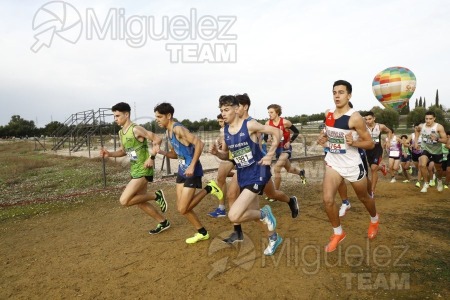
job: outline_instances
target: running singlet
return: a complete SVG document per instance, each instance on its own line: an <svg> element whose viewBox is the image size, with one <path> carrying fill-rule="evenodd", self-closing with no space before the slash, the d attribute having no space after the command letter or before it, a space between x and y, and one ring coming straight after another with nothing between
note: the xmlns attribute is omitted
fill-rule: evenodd
<svg viewBox="0 0 450 300"><path fill-rule="evenodd" d="M423 151L426 151L431 154L442 154L442 148L441 143L437 142L437 141L432 139L431 136L432 134L440 138L440 136L437 130L437 128L438 124L436 123L431 127L427 127L425 123L424 125L423 123L421 131L420 136L422 140L421 146Z"/></svg>
<svg viewBox="0 0 450 300"><path fill-rule="evenodd" d="M325 160L328 165L343 168L357 166L362 163L358 148L346 144L345 135L351 132L354 140L358 140L358 134L349 128L348 124L350 117L355 111L352 108L338 119L334 119L334 111L330 110L327 114L325 123L326 127L326 133L328 140L329 153L325 156Z"/></svg>
<svg viewBox="0 0 450 300"><path fill-rule="evenodd" d="M130 173L132 178L138 178L146 176L153 176L153 168L148 168L144 167L144 163L149 157L148 146L146 138L141 143L135 136L133 130L136 124L131 124L128 129L126 133L123 132L123 128L119 131L119 135L122 146L126 153L130 161Z"/></svg>
<svg viewBox="0 0 450 300"><path fill-rule="evenodd" d="M393 135L391 140L389 142L389 157L400 157L401 145L397 140L397 139L396 135Z"/></svg>
<svg viewBox="0 0 450 300"><path fill-rule="evenodd" d="M258 163L264 156L259 146L259 144L254 142L251 138L248 131L247 124L248 120L244 120L240 129L234 134L229 133L229 125L226 125L224 129L225 141L232 155L237 167L237 177L239 186L242 187L254 184L263 185L267 183L271 176L270 170L270 166L259 165Z"/></svg>
<svg viewBox="0 0 450 300"><path fill-rule="evenodd" d="M280 119L278 125L275 125L272 120L269 120L269 125L280 129L282 133L280 142L277 148L284 148L284 145L288 142L290 141L290 131L289 129L284 127L284 119L280 117Z"/></svg>
<svg viewBox="0 0 450 300"><path fill-rule="evenodd" d="M190 144L188 147L178 141L175 135L172 130L172 137L168 133L169 140L174 150L178 157L179 166L178 167L178 174L183 177L186 178L185 172L188 167L192 161L193 156L195 151L194 145ZM195 166L193 177L198 177L203 176L203 171L202 166L199 159ZM180 123L174 123L173 128L177 126L184 126Z"/></svg>
<svg viewBox="0 0 450 300"><path fill-rule="evenodd" d="M372 139L375 143L376 145L379 144L380 144L381 134L380 126L377 122L374 127L375 128L368 128L371 135Z"/></svg>

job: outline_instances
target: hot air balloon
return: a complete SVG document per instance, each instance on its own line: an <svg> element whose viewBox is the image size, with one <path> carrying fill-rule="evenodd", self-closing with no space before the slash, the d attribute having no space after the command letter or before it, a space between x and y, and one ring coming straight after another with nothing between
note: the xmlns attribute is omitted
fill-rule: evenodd
<svg viewBox="0 0 450 300"><path fill-rule="evenodd" d="M416 78L413 72L406 68L397 66L388 68L378 73L373 80L372 85L373 93L380 103L385 107L390 107L394 109L399 110L406 106L414 92L416 87Z"/></svg>

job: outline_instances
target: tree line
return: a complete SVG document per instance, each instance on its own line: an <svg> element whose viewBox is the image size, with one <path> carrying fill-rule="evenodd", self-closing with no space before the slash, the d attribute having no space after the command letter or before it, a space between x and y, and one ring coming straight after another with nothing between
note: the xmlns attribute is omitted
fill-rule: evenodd
<svg viewBox="0 0 450 300"><path fill-rule="evenodd" d="M69 132L75 125L69 126L57 121L52 121L41 128L37 128L34 121L26 120L18 115L13 115L9 123L4 126L0 126L0 138L9 138L14 137L18 138L37 137L45 136L50 138L56 134L61 136ZM445 130L450 130L450 110L444 111L441 105L437 104L426 108L419 105L406 114L406 127L411 128L415 123L424 122L425 112L429 110L435 112L436 116L436 121L444 126ZM395 129L399 127L400 115L403 113L390 108L372 107L377 123L382 123L391 128ZM179 121L192 132L219 130L219 126L216 119L203 118L198 121L193 121L186 119ZM292 117L285 117L295 124L307 125L310 122L324 121L325 117L323 113L308 115L296 115ZM107 124L102 124L102 134L112 134L117 133L121 128L114 122ZM161 134L164 130L158 127L155 120L141 125L147 129ZM257 121L264 124L268 119L257 119ZM363 116L369 111L359 111Z"/></svg>

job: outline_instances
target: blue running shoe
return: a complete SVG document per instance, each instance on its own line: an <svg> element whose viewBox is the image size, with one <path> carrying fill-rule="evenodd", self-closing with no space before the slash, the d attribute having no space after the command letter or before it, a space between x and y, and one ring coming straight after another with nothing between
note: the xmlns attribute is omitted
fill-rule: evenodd
<svg viewBox="0 0 450 300"><path fill-rule="evenodd" d="M226 211L224 208L223 210L218 207L215 210L207 214L211 217L216 218L222 217L226 217Z"/></svg>
<svg viewBox="0 0 450 300"><path fill-rule="evenodd" d="M264 255L270 256L274 254L279 245L282 243L283 239L277 233L277 239L275 240L273 240L269 238L269 243L268 247L264 250Z"/></svg>
<svg viewBox="0 0 450 300"><path fill-rule="evenodd" d="M267 225L269 231L274 231L276 227L276 219L273 214L270 206L269 205L265 205L261 210L263 212L264 218L260 219L261 221Z"/></svg>

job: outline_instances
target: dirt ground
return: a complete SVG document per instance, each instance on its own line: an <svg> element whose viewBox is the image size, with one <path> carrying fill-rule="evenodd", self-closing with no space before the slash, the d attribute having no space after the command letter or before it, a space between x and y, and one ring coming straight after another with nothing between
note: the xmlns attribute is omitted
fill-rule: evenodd
<svg viewBox="0 0 450 300"><path fill-rule="evenodd" d="M186 219L178 214L175 207L175 187L172 179L154 183L150 188L163 188L169 203L168 218L173 226L159 235L150 236L147 231L155 226L155 222L147 217L136 207L122 208L118 202L119 193L107 201L95 201L95 193L87 197L91 200L65 210L18 220L10 220L0 223L0 299L217 299L226 297L230 299L328 299L332 298L357 299L449 299L450 265L450 236L449 232L450 208L450 190L439 193L432 187L425 195L411 184L391 183L382 177L377 187L376 202L380 216L380 231L375 240L369 241L366 234L369 221L367 212L349 188L352 208L341 221L347 236L337 251L328 254L323 251L332 230L322 206L320 183L316 180L323 166L315 164L306 171L312 180L303 187L292 176L284 182L282 188L287 194L297 195L300 201L301 213L297 219L292 219L287 205L279 202L270 203L278 220L278 232L285 240L273 257L267 257L262 254L268 240L258 223L244 223L245 242L231 247L222 243L221 238L228 235L232 228L228 218L213 219L205 215L218 204L213 196L207 196L195 210L212 238L189 246L184 240L195 232ZM261 198L261 205L270 204Z"/></svg>

